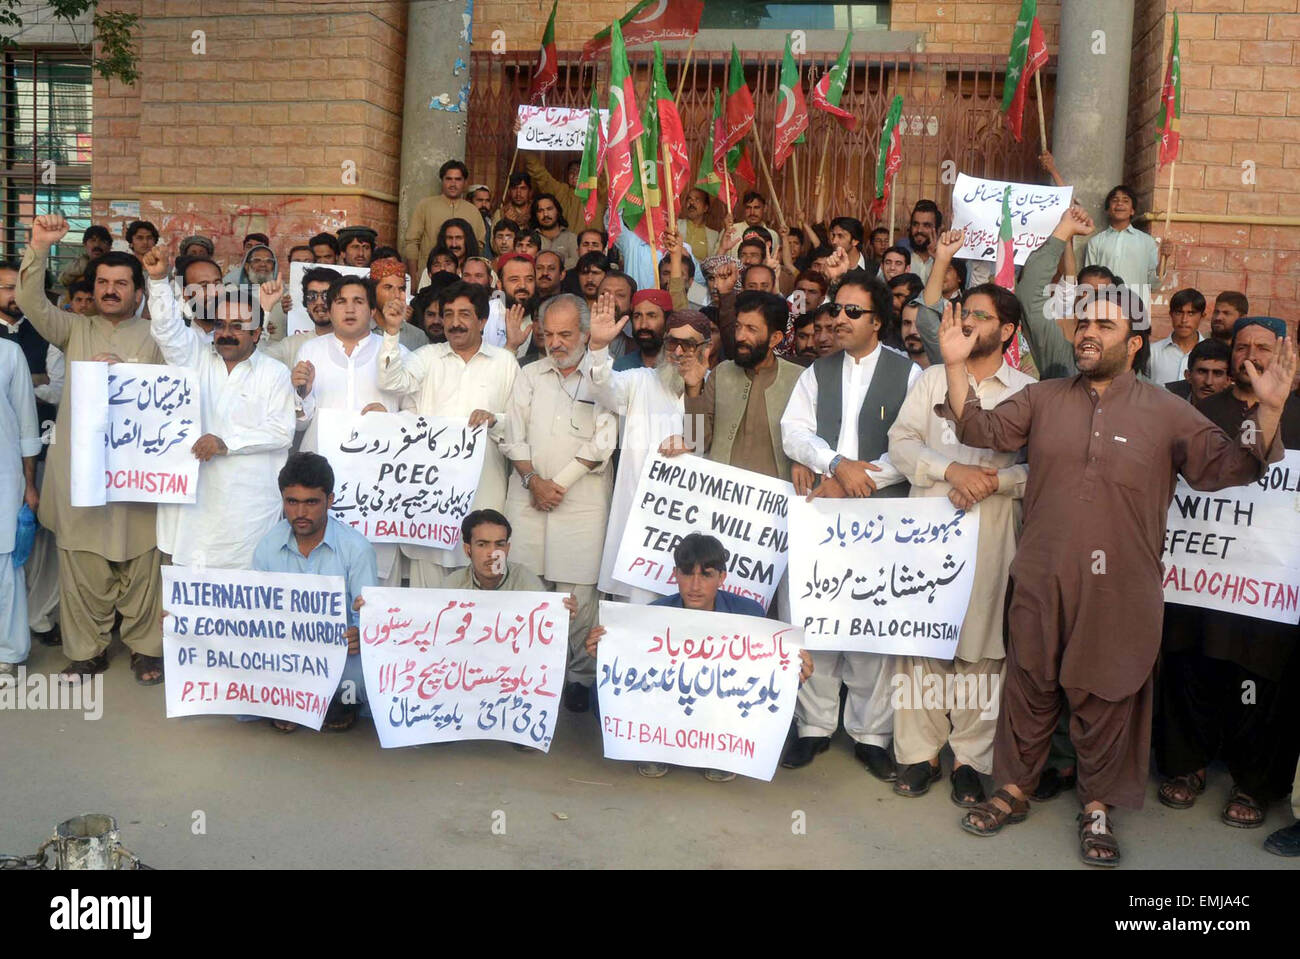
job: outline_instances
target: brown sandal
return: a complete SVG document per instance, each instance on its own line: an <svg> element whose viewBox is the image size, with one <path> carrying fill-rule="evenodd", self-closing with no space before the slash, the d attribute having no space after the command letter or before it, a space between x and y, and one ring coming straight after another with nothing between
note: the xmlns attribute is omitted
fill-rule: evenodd
<svg viewBox="0 0 1300 959"><path fill-rule="evenodd" d="M1117 841L1112 831L1109 816L1105 811L1098 810L1091 813L1080 812L1076 820L1079 832L1079 857L1087 865L1103 867L1119 866L1122 858ZM1091 850L1106 851L1114 854L1109 857L1091 856L1087 855Z"/></svg>
<svg viewBox="0 0 1300 959"><path fill-rule="evenodd" d="M151 686L163 683L163 658L132 652L131 657L131 668L138 684L144 686ZM156 674L151 678L144 678L149 673Z"/></svg>
<svg viewBox="0 0 1300 959"><path fill-rule="evenodd" d="M990 836L1000 831L1005 825L1023 822L1027 818L1030 806L1027 800L1014 798L1006 789L997 789L991 799L972 806L960 822L961 828L969 833L979 836ZM994 799L1001 799L1010 809L1009 813L993 803ZM980 826L976 820L989 825Z"/></svg>
<svg viewBox="0 0 1300 959"><path fill-rule="evenodd" d="M77 684L97 674L104 672L108 667L109 661L107 651L87 660L71 661L59 674L59 680L66 684Z"/></svg>
<svg viewBox="0 0 1300 959"><path fill-rule="evenodd" d="M1206 772L1202 771L1170 777L1161 784L1158 791L1158 800L1169 808L1178 809L1191 808L1206 788ZM1188 798L1178 798L1179 793Z"/></svg>
<svg viewBox="0 0 1300 959"><path fill-rule="evenodd" d="M1242 791L1239 786L1235 785L1221 814L1221 820L1229 826L1248 829L1261 827L1264 823L1267 815L1265 806ZM1237 806L1252 812L1252 818L1242 819L1231 816L1228 811Z"/></svg>

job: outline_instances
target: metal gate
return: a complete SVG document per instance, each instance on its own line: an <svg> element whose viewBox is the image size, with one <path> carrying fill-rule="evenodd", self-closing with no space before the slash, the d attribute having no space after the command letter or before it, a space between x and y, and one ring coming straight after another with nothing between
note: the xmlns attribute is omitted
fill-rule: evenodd
<svg viewBox="0 0 1300 959"><path fill-rule="evenodd" d="M828 215L852 214L875 226L867 212L872 198L881 125L896 92L904 97L903 165L895 182L897 225L903 230L912 203L923 197L935 199L948 217L952 184L958 171L989 178L1033 182L1046 178L1038 166L1038 122L1032 92L1026 106L1023 143L1015 143L1000 114L1006 58L975 54L862 53L854 54L841 106L860 117L856 131L846 131L831 117L811 107L807 144L796 148L796 159L771 174L788 221L796 223L796 186L806 214L811 217L814 182L821 152L828 148L826 181ZM466 151L472 179L493 183L498 196L514 153L513 118L526 93L536 54L523 52L505 55L473 54ZM712 113L712 90L725 90L730 51L695 51L682 82L680 53L665 54L669 87L681 90L679 103L694 172L698 168ZM742 52L746 77L756 105L758 134L770 166L781 53L772 51ZM589 107L592 83L606 82L607 64L579 64L577 53L560 54L558 83L547 97L548 106ZM806 92L835 61L835 53L803 56L801 69ZM629 51L640 106L647 91L652 52ZM1043 73L1044 109L1050 130L1055 57ZM545 154L547 165L558 178L575 154ZM767 184L753 185L766 195ZM719 203L713 217L720 219Z"/></svg>

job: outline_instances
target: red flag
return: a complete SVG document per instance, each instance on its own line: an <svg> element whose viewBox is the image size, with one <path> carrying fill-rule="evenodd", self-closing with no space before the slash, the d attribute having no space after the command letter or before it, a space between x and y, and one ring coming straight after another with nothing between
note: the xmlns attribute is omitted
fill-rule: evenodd
<svg viewBox="0 0 1300 959"><path fill-rule="evenodd" d="M1160 114L1157 125L1156 138L1160 144L1158 162L1158 168L1175 161L1178 156L1180 144L1181 88L1181 67L1179 49L1179 33L1178 14L1174 13L1173 35L1160 100Z"/></svg>
<svg viewBox="0 0 1300 959"><path fill-rule="evenodd" d="M840 103L849 73L851 55L852 31L849 31L842 49L836 62L818 81L811 90L812 105L831 114L845 129L852 131L856 129L858 119L856 115L840 107Z"/></svg>
<svg viewBox="0 0 1300 959"><path fill-rule="evenodd" d="M1004 87L1003 110L1005 114L1005 120L1017 143L1022 140L1023 117L1028 88L1036 72L1047 63L1048 53L1042 28L1036 16L1036 0L1024 0L1014 34Z"/></svg>
<svg viewBox="0 0 1300 959"><path fill-rule="evenodd" d="M542 40L538 63L531 78L528 94L530 102L535 104L558 83L558 63L555 36L555 19L558 0L554 0L553 5Z"/></svg>
<svg viewBox="0 0 1300 959"><path fill-rule="evenodd" d="M643 0L618 21L626 46L638 46L657 41L692 39L698 32L703 9L703 0ZM611 33L608 28L601 31L584 45L580 61L596 60L611 44Z"/></svg>
<svg viewBox="0 0 1300 959"><path fill-rule="evenodd" d="M733 42L731 63L728 73L728 89L725 102L723 120L723 137L721 141L715 140L715 150L725 153L741 141L754 125L755 104L744 78L743 66L736 48Z"/></svg>
<svg viewBox="0 0 1300 959"><path fill-rule="evenodd" d="M653 98L657 109L659 124L660 149L666 148L672 163L672 184L664 184L661 177L661 189L667 186L671 191L675 211L680 211L680 205L691 180L691 166L683 124L664 74L662 51L656 43L656 56L653 80Z"/></svg>
<svg viewBox="0 0 1300 959"><path fill-rule="evenodd" d="M619 26L616 21L612 28L611 68L609 87L609 131L606 143L605 165L609 194L609 208L611 212L609 226L609 240L611 247L621 228L621 207L631 188L636 173L631 149L632 141L642 134L642 127L636 106L623 40Z"/></svg>
<svg viewBox="0 0 1300 959"><path fill-rule="evenodd" d="M870 209L871 214L875 219L881 217L887 209L893 179L901 167L902 94L896 94L892 102L883 127L880 150L878 154L875 197Z"/></svg>
<svg viewBox="0 0 1300 959"><path fill-rule="evenodd" d="M800 72L793 58L791 47L791 36L787 37L779 81L774 139L773 164L779 171L788 157L792 154L794 146L800 136L809 127L809 116L802 88Z"/></svg>
<svg viewBox="0 0 1300 959"><path fill-rule="evenodd" d="M752 186L756 187L758 183L758 178L748 154L747 144L742 144L739 148L739 153L732 167L733 172Z"/></svg>

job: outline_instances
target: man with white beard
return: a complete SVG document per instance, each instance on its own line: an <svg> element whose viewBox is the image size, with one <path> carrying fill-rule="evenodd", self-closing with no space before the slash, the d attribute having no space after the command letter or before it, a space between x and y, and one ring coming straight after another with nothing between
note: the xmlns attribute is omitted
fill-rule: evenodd
<svg viewBox="0 0 1300 959"><path fill-rule="evenodd" d="M703 314L692 310L673 310L667 322L663 347L669 360L652 369L646 367L615 372L607 345L619 335L629 318L617 319L614 296L607 291L599 296L590 323L591 377L596 402L623 415L623 432L617 478L607 528L599 581L599 590L645 604L655 600L659 594L620 582L613 577L614 567L647 455L657 451L666 438L683 434L685 385L680 367L683 361L692 357L706 361L712 326Z"/></svg>
<svg viewBox="0 0 1300 959"><path fill-rule="evenodd" d="M595 403L587 345L589 313L583 298L565 293L542 304L539 337L546 345L546 355L519 370L510 396L501 451L512 463L504 511L514 529L512 554L517 562L542 578L545 589L573 594L576 605L571 617L564 703L571 711L586 711L595 679L595 660L586 652L586 633L595 625L598 601L596 588L610 496L610 474L607 465L617 439L617 416Z"/></svg>

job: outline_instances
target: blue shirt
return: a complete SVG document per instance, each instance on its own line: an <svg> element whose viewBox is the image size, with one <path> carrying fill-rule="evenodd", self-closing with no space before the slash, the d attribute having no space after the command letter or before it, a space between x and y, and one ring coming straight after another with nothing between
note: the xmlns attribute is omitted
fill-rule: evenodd
<svg viewBox="0 0 1300 959"><path fill-rule="evenodd" d="M614 372L644 368L639 347L634 345L630 352L624 354L616 359L613 366Z"/></svg>
<svg viewBox="0 0 1300 959"><path fill-rule="evenodd" d="M349 626L359 626L359 613L353 609L353 602L365 587L378 585L377 561L374 548L365 537L350 526L328 517L323 540L306 556L302 555L289 522L282 518L258 543L253 553L253 569L258 571L342 576L345 582Z"/></svg>
<svg viewBox="0 0 1300 959"><path fill-rule="evenodd" d="M766 617L766 611L757 601L720 589L715 596L714 612L762 617ZM680 593L662 597L649 604L652 606L685 608L682 597Z"/></svg>

